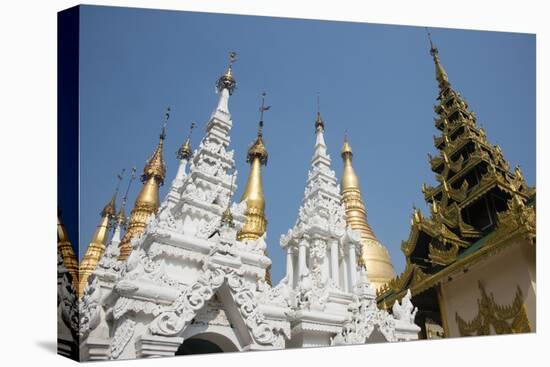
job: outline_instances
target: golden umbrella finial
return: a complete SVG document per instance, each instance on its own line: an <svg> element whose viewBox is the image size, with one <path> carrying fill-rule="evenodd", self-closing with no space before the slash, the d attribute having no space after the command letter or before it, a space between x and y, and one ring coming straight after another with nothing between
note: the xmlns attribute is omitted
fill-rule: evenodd
<svg viewBox="0 0 550 367"><path fill-rule="evenodd" d="M439 87L444 87L449 85L448 77L446 72L441 64L439 59L438 50L432 40L431 35L427 27L425 27L428 37L430 44L430 53L432 56L435 64L436 70L436 78L441 86Z"/></svg>
<svg viewBox="0 0 550 367"><path fill-rule="evenodd" d="M268 158L268 153L263 142L263 130L264 122L263 120L264 116L264 112L269 110L272 106L266 106L265 103L266 92L265 91L261 93L262 97L262 103L259 109L260 113L260 119L259 123L257 139L249 149L247 156L247 163L252 163L255 157L259 158L261 164L266 165Z"/></svg>
<svg viewBox="0 0 550 367"><path fill-rule="evenodd" d="M166 173L166 166L162 154L164 142L166 138L166 129L168 121L170 117L171 108L168 106L165 113L161 131L159 144L151 157L145 166L141 176L141 181L145 183L148 180L152 177L159 181L159 185L163 185Z"/></svg>
<svg viewBox="0 0 550 367"><path fill-rule="evenodd" d="M190 126L189 132L187 137L184 143L178 150L176 155L179 160L188 159L190 159L192 155L192 150L190 141L193 129L196 127L196 123L192 122Z"/></svg>
<svg viewBox="0 0 550 367"><path fill-rule="evenodd" d="M115 217L116 213L116 199L119 191L120 183L123 178L124 172L125 174L125 169L122 169L120 173L116 175L117 179L117 183L116 184L114 193L110 201L108 202L100 213L101 218L102 217L109 217L109 220L111 220Z"/></svg>
<svg viewBox="0 0 550 367"><path fill-rule="evenodd" d="M230 95L231 95L236 87L236 81L233 76L232 68L237 59L237 53L232 50L229 54L229 63L228 67L226 71L218 80L216 86L220 93L223 89L227 89Z"/></svg>

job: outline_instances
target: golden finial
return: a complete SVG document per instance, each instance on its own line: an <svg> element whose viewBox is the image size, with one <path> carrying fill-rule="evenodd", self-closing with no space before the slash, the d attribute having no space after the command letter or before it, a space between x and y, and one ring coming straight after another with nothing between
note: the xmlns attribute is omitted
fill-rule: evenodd
<svg viewBox="0 0 550 367"><path fill-rule="evenodd" d="M124 172L125 174L125 169L122 169L121 173L117 175L117 183L115 189L115 191L111 199L106 205L100 213L101 217L106 217L104 216L110 217L108 218L112 220L115 217L116 213L116 199L119 191L120 183L123 178Z"/></svg>
<svg viewBox="0 0 550 367"><path fill-rule="evenodd" d="M127 219L126 216L125 211L125 207L127 203L128 195L131 186L136 176L136 167L133 167L132 170L131 176L127 186L125 194L122 201L120 209L116 217L116 222L119 226L124 227L125 227Z"/></svg>
<svg viewBox="0 0 550 367"><path fill-rule="evenodd" d="M316 132L318 129L322 129L324 132L325 125L324 127L324 122L321 116L320 111L320 97L318 92L317 97L317 114L315 124Z"/></svg>
<svg viewBox="0 0 550 367"><path fill-rule="evenodd" d="M164 182L166 171L166 166L162 154L164 142L166 138L166 128L170 115L171 107L167 107L164 118L159 143L155 151L144 168L141 178L142 182L145 182L152 177L156 179L161 186Z"/></svg>
<svg viewBox="0 0 550 367"><path fill-rule="evenodd" d="M237 53L232 50L229 54L229 63L228 67L226 71L218 80L216 85L219 92L220 92L224 89L227 89L230 95L231 95L236 87L236 81L233 76L232 68L233 64L237 59Z"/></svg>
<svg viewBox="0 0 550 367"><path fill-rule="evenodd" d="M434 45L431 37L431 33L429 31L428 27L425 27L425 31L426 30L430 45L430 53L431 53L433 57L433 55L438 53L438 51L436 47Z"/></svg>
<svg viewBox="0 0 550 367"><path fill-rule="evenodd" d="M127 230L119 245L120 251L119 260L123 261L127 260L132 250L131 239L144 233L147 218L151 215L156 213L160 205L159 188L164 182L166 171L166 166L163 157L163 146L166 135L166 128L168 120L170 116L170 107L168 107L165 116L160 136L160 141L155 151L145 166L141 178L143 186L135 201L135 205L131 212Z"/></svg>
<svg viewBox="0 0 550 367"><path fill-rule="evenodd" d="M187 138L182 146L178 149L177 154L177 158L180 160L186 159L187 160L191 158L192 156L192 151L190 143L190 141L193 129L196 127L196 123L192 122L190 126L189 132Z"/></svg>
<svg viewBox="0 0 550 367"><path fill-rule="evenodd" d="M448 78L447 74L444 69L440 62L437 48L434 44L432 40L431 35L427 27L425 27L428 37L430 44L430 54L432 55L436 68L436 79L438 80L440 87L444 87L444 86L449 84Z"/></svg>
<svg viewBox="0 0 550 367"><path fill-rule="evenodd" d="M344 168L341 181L341 189L342 193L348 190L359 190L359 180L354 170L352 163L352 159L353 155L351 146L348 139L347 132L345 134L343 146L341 150L341 156L344 162Z"/></svg>
<svg viewBox="0 0 550 367"><path fill-rule="evenodd" d="M259 158L261 164L266 166L268 158L268 153L265 147L263 140L263 130L264 122L263 120L264 112L269 110L271 106L265 106L265 99L266 94L265 90L262 94L262 103L259 109L260 113L260 118L257 137L256 141L252 145L248 150L247 159L247 163L251 163L256 157Z"/></svg>
<svg viewBox="0 0 550 367"><path fill-rule="evenodd" d="M341 151L341 157L345 159L349 157L351 159L353 155L353 152L351 147L349 143L347 131L346 130L344 138L344 142Z"/></svg>

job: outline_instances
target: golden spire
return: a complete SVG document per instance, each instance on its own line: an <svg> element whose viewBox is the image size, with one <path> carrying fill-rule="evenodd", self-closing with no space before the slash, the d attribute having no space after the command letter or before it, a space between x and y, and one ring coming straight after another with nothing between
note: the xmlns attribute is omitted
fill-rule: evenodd
<svg viewBox="0 0 550 367"><path fill-rule="evenodd" d="M108 237L110 225L116 214L115 203L124 169L121 174L117 175L117 183L114 195L110 201L105 206L101 212L101 221L97 227L79 267L79 276L78 297L81 297L87 284L89 276L93 273L104 252Z"/></svg>
<svg viewBox="0 0 550 367"><path fill-rule="evenodd" d="M233 76L232 67L233 63L237 60L236 56L237 56L236 52L231 51L229 54L229 64L226 72L218 79L216 87L220 93L223 89L227 89L230 95L231 95L236 87L236 81Z"/></svg>
<svg viewBox="0 0 550 367"><path fill-rule="evenodd" d="M436 79L438 80L440 88L442 89L450 85L449 81L448 76L439 59L438 50L434 45L431 38L431 34L426 27L426 32L427 32L430 44L430 53L432 56L434 61L436 73Z"/></svg>
<svg viewBox="0 0 550 367"><path fill-rule="evenodd" d="M353 229L359 231L361 235L362 245L361 255L358 261L359 265L366 267L368 277L375 288L379 288L395 276L393 266L387 250L378 240L367 221L367 212L361 194L359 181L352 164L353 153L346 134L341 153L344 164L344 168L341 183L341 188L342 200L345 206L346 220L347 224Z"/></svg>
<svg viewBox="0 0 550 367"><path fill-rule="evenodd" d="M262 92L262 104L260 108L260 119L257 139L249 149L247 156L247 163L250 163L251 168L246 187L241 200L247 202L246 217L246 221L244 225L237 235L238 241L252 241L257 239L265 233L267 221L265 215L265 200L263 190L261 171L261 165L267 165L268 154L263 141L263 113L271 107L264 105L266 92Z"/></svg>
<svg viewBox="0 0 550 367"><path fill-rule="evenodd" d="M73 285L76 290L78 286L78 260L74 252L69 239L68 234L64 225L61 219L61 212L62 211L58 210L57 225L57 245L58 251L63 261L65 267L71 276Z"/></svg>
<svg viewBox="0 0 550 367"><path fill-rule="evenodd" d="M165 116L158 146L144 168L141 178L143 186L135 202L134 207L131 212L128 228L119 246L120 250L119 260L124 261L128 258L132 250L131 243L132 238L140 235L144 232L146 223L150 215L156 213L160 205L159 188L164 182L166 171L166 166L163 157L163 147L166 136L166 127L170 114L170 109L168 106Z"/></svg>
<svg viewBox="0 0 550 367"><path fill-rule="evenodd" d="M180 160L189 160L192 156L192 151L191 144L190 142L193 129L196 127L196 123L192 122L190 126L190 129L187 137L183 145L178 149L177 154L177 158Z"/></svg>

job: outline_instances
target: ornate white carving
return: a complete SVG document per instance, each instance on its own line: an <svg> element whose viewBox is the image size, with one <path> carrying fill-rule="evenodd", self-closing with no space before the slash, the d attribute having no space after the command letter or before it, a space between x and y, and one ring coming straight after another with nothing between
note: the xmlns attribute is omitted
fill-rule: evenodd
<svg viewBox="0 0 550 367"><path fill-rule="evenodd" d="M402 299L400 304L397 300L393 303L392 312L396 320L400 320L410 324L414 324L414 320L418 309L414 307L411 301L411 293L409 288L406 294Z"/></svg>
<svg viewBox="0 0 550 367"><path fill-rule="evenodd" d="M59 306L61 309L61 314L62 320L69 329L73 335L73 337L77 335L79 328L79 314L76 290L75 290L70 273L66 270L62 277L60 285L58 289L58 298Z"/></svg>
<svg viewBox="0 0 550 367"><path fill-rule="evenodd" d="M87 336L91 330L92 330L100 323L100 315L102 310L101 301L101 288L100 290L98 279L96 275L92 273L89 278L79 303L79 335L81 340Z"/></svg>
<svg viewBox="0 0 550 367"><path fill-rule="evenodd" d="M111 354L112 358L117 359L120 355L134 334L136 322L128 317L126 316L121 319L116 321L117 325L114 335L111 342Z"/></svg>

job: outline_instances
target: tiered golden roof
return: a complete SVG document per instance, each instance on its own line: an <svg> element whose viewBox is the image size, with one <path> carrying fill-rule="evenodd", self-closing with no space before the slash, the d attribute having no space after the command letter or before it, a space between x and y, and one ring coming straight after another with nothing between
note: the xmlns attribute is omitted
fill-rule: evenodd
<svg viewBox="0 0 550 367"><path fill-rule="evenodd" d="M166 165L163 158L163 151L164 141L166 137L166 126L169 116L170 109L168 108L160 137L160 140L153 154L145 166L141 178L143 186L135 202L134 207L131 212L127 230L119 246L120 250L119 260L123 261L127 260L132 250L131 243L131 239L144 233L146 223L151 214L156 213L160 205L159 188L164 182L166 174Z"/></svg>
<svg viewBox="0 0 550 367"><path fill-rule="evenodd" d="M74 252L70 242L68 234L64 225L61 219L61 214L58 210L57 227L57 245L58 251L63 261L65 267L71 276L73 285L76 290L78 286L78 260Z"/></svg>
<svg viewBox="0 0 550 367"><path fill-rule="evenodd" d="M435 74L439 87L438 104L434 109L436 113L435 126L442 134L434 139L434 144L439 153L436 157L429 155L430 166L436 177L438 185L434 187L424 184L421 189L430 208L430 217L424 216L416 207L412 213L410 237L402 243L401 248L406 258L406 268L403 273L388 283L379 293L378 300L379 304L387 301L391 304L410 288L413 296L435 286L453 271L460 270L508 241L503 241L514 233L534 243L535 239L534 188L529 187L519 169L511 173L509 164L504 158L500 147L489 143L483 129L477 127L475 114L469 110L468 104L460 94L454 90L440 61L438 51L430 40L430 50L435 66Z"/></svg>
<svg viewBox="0 0 550 367"><path fill-rule="evenodd" d="M341 188L342 200L345 206L346 222L355 230L359 231L361 235L362 243L361 255L359 260L359 264L366 267L367 275L371 283L375 288L379 288L395 276L394 269L387 249L378 241L367 220L367 212L361 194L359 181L352 164L353 152L346 135L341 152L344 164L344 167L341 182Z"/></svg>

